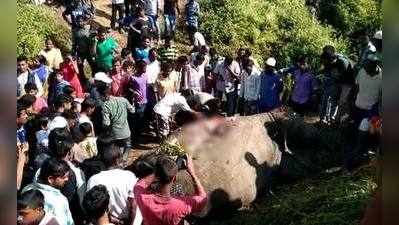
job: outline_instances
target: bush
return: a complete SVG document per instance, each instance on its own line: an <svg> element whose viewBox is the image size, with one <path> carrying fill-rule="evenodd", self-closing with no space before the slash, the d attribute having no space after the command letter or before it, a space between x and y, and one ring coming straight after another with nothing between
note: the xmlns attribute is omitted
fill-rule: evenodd
<svg viewBox="0 0 399 225"><path fill-rule="evenodd" d="M240 47L248 47L252 48L254 56L262 62L268 57L273 56L278 60L278 66L284 66L290 64L297 55L302 54L307 54L313 66L317 65L321 50L325 45L330 44L334 45L339 51L346 52L347 44L345 40L334 38L333 31L331 27L321 25L317 20L313 18L305 5L305 0L299 0L295 1L287 0L202 0L200 3L202 8L201 23L201 30L212 44L216 48L223 53L235 51Z"/></svg>
<svg viewBox="0 0 399 225"><path fill-rule="evenodd" d="M370 31L374 31L382 28L382 11L381 4L380 0L321 0L320 5L320 9L319 16L321 21L328 24L332 25L337 31L341 35L346 35L358 30L363 29L367 29Z"/></svg>
<svg viewBox="0 0 399 225"><path fill-rule="evenodd" d="M17 4L17 56L24 55L30 58L36 56L44 46L44 42L47 37L51 38L56 46L60 48L62 52L70 51L71 47L71 33L67 24L58 17L55 11L45 6L38 6L31 4L29 4L18 1Z"/></svg>

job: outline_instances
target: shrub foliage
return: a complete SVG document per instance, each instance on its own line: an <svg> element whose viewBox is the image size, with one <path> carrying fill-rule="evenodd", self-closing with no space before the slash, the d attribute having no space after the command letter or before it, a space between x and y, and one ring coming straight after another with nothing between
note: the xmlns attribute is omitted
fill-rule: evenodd
<svg viewBox="0 0 399 225"><path fill-rule="evenodd" d="M71 42L71 38L70 30L64 21L62 21L57 15L55 11L45 6L38 6L27 3L22 0L17 2L17 56L24 55L28 57L35 57L43 47L45 39L48 37L54 41L56 46L60 48L64 52L70 50Z"/></svg>
<svg viewBox="0 0 399 225"><path fill-rule="evenodd" d="M373 31L377 29L381 29L382 25L382 9L380 0L321 0L320 5L320 13L319 11L320 20L326 23L332 25L336 29L338 33L344 35L355 31L361 29L368 29L369 31Z"/></svg>
<svg viewBox="0 0 399 225"><path fill-rule="evenodd" d="M347 42L342 39L335 38L332 27L321 25L310 13L308 9L305 5L305 0L202 0L200 3L202 8L201 23L201 27L202 31L217 49L222 52L231 52L241 47L251 47L256 58L263 62L267 57L274 56L281 65L286 65L291 62L298 54L306 54L310 56L311 62L314 66L318 60L317 56L325 45L330 44L334 46L342 52L345 52L347 48Z"/></svg>

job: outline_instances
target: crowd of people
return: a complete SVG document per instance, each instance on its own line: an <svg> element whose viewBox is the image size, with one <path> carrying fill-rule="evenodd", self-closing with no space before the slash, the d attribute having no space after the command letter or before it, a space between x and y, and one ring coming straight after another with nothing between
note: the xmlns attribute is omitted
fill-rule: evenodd
<svg viewBox="0 0 399 225"><path fill-rule="evenodd" d="M288 106L299 116L304 116L311 112L318 112L322 126L331 126L348 120L358 129L359 139L363 146L348 159L348 166L365 151L369 129L381 129L382 49L382 31L377 31L371 39L366 31L355 33L358 44L357 60L353 61L329 45L320 50L321 69L310 68L308 55L299 55L292 66L278 68L276 59L270 56L261 68L253 57L249 48L240 48L235 54L219 55L215 48L209 47L204 37L198 30L200 4L195 0L187 0L184 20L192 50L189 54L179 53L174 44L177 17L181 14L176 0L165 0L162 10L158 0L112 0L111 29L116 30L127 36L127 46L120 46L110 34L110 30L103 27L95 28L88 26L88 22L94 17L94 6L82 0L74 0L67 4L63 17L72 25L72 52L63 55L50 38L45 41L44 48L33 60L20 55L17 60L17 175L18 201L18 223L34 225L111 224L182 224L187 215L202 211L208 196L196 175L191 158L187 157L187 170L194 180L196 190L194 196L172 196L171 186L176 178L178 167L175 161L167 157L159 158L152 174L138 180L134 173L121 167L127 160L133 144L138 142L143 134L150 134L159 142L164 141L172 130L202 116L246 116L267 112ZM290 79L293 84L292 89L285 88ZM159 23L159 16L164 16L164 24Z"/></svg>

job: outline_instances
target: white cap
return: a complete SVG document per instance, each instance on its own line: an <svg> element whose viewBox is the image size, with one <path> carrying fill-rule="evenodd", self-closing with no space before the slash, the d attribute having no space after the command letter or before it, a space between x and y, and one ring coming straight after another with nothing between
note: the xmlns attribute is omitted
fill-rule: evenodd
<svg viewBox="0 0 399 225"><path fill-rule="evenodd" d="M103 72L99 72L95 74L94 79L94 80L99 81L101 81L108 84L112 83L112 79L105 73Z"/></svg>
<svg viewBox="0 0 399 225"><path fill-rule="evenodd" d="M382 30L377 31L374 35L374 39L377 39L382 40Z"/></svg>
<svg viewBox="0 0 399 225"><path fill-rule="evenodd" d="M275 58L271 57L266 60L266 65L270 66L275 67L276 63L276 62Z"/></svg>
<svg viewBox="0 0 399 225"><path fill-rule="evenodd" d="M52 121L50 121L48 126L50 131L51 131L57 128L63 128L67 127L68 124L66 119L64 117L60 116L56 116Z"/></svg>

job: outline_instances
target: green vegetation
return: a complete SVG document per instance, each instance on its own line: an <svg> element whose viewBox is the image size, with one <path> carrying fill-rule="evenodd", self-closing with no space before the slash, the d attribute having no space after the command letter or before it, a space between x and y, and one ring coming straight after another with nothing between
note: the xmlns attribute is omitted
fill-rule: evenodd
<svg viewBox="0 0 399 225"><path fill-rule="evenodd" d="M343 35L347 35L351 33L360 29L368 29L372 31L382 28L382 9L380 0L321 0L320 5L320 20L326 23L332 25L336 29L339 34Z"/></svg>
<svg viewBox="0 0 399 225"><path fill-rule="evenodd" d="M375 171L373 167L369 166L361 169L351 176L332 174L322 175L316 178L304 180L298 183L290 185L276 186L274 194L264 198L253 205L252 209L240 212L236 215L227 220L221 221L213 221L208 225L242 225L246 224L251 225L255 224L260 225L264 224L271 225L330 225L359 224L362 214L370 199L371 194L376 189L375 176Z"/></svg>
<svg viewBox="0 0 399 225"><path fill-rule="evenodd" d="M38 6L30 4L25 0L21 0L17 2L17 56L24 55L30 58L36 56L44 46L44 42L47 37L49 37L54 41L56 46L60 48L62 52L69 51L71 47L71 35L70 30L66 23L61 19L53 9L43 6Z"/></svg>
<svg viewBox="0 0 399 225"><path fill-rule="evenodd" d="M213 46L223 53L233 53L240 47L251 47L256 58L263 62L267 57L274 56L278 61L279 66L284 66L292 62L295 57L300 54L309 54L312 65L316 65L318 60L318 56L325 45L330 44L334 46L341 52L346 52L348 44L345 40L334 37L334 33L332 27L321 25L318 20L311 16L304 0L299 0L295 1L289 0L201 0L201 30L211 42Z"/></svg>

